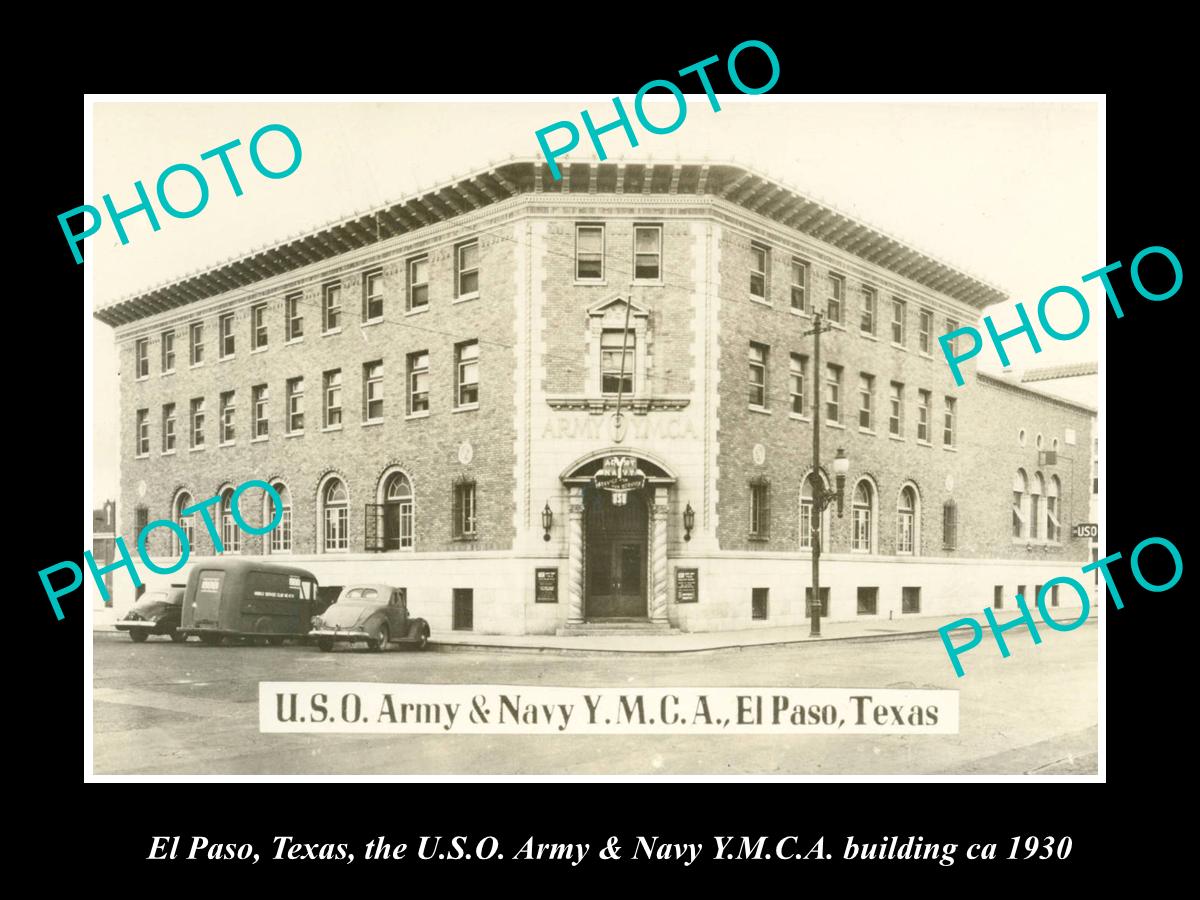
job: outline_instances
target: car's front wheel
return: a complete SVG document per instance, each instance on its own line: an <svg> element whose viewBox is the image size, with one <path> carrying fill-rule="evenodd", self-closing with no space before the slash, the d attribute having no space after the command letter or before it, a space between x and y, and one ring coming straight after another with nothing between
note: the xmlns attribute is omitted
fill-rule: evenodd
<svg viewBox="0 0 1200 900"><path fill-rule="evenodd" d="M217 646L224 642L224 635L220 634L202 633L200 636L203 643L209 646Z"/></svg>
<svg viewBox="0 0 1200 900"><path fill-rule="evenodd" d="M417 625L415 631L413 645L416 650L423 650L427 648L429 640L429 631L427 626L423 625Z"/></svg>
<svg viewBox="0 0 1200 900"><path fill-rule="evenodd" d="M178 643L185 642L188 636L177 630L172 630L170 633L171 641Z"/></svg>
<svg viewBox="0 0 1200 900"><path fill-rule="evenodd" d="M129 633L132 640L136 643L141 643L146 641L149 635L146 631L138 629L131 629Z"/></svg>
<svg viewBox="0 0 1200 900"><path fill-rule="evenodd" d="M325 652L329 652L333 650L334 643L332 639L324 638L318 638L316 643L320 651Z"/></svg>
<svg viewBox="0 0 1200 900"><path fill-rule="evenodd" d="M385 650L390 640L390 631L387 624L383 623L380 627L376 639L368 641L368 648L373 651Z"/></svg>
<svg viewBox="0 0 1200 900"><path fill-rule="evenodd" d="M284 640L284 636L280 635L272 635L267 638L267 643L271 646L279 646L283 644Z"/></svg>

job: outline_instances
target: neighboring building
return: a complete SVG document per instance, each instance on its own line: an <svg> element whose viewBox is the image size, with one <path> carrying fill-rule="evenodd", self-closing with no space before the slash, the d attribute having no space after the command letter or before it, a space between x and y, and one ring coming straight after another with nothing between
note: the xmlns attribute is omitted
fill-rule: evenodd
<svg viewBox="0 0 1200 900"><path fill-rule="evenodd" d="M92 555L98 565L101 569L114 560L114 541L116 534L116 521L115 502L107 499L102 508L93 510L92 543ZM111 597L112 591L112 573L107 573L103 576ZM104 604L104 606L112 606L110 601ZM99 592L95 595L99 598Z"/></svg>
<svg viewBox="0 0 1200 900"><path fill-rule="evenodd" d="M1069 535L1085 511L1090 475L1039 457L1038 450L1089 446L1093 411L968 369L968 385L956 388L935 340L1006 297L1001 291L740 165L708 163L572 163L556 183L541 161L509 162L97 310L97 317L115 327L121 368L121 532L132 549L138 526L219 494L215 518L229 553L287 555L328 585L363 579L407 586L411 607L439 630L543 634L586 619L633 618L699 630L803 623L813 527L804 486L810 466L813 378L821 383L822 472L842 446L851 458L842 519L831 508L824 521L822 589L832 621L1014 608L1012 594L1080 570L1088 544ZM285 506L282 524L264 539L239 532L227 506L233 487L255 477L277 485ZM816 308L836 325L822 340L822 371L813 371L812 311ZM195 553L213 553L203 521L186 517ZM164 563L177 553L163 528L149 542ZM255 491L243 512L255 524L268 513ZM619 506L608 487L621 480L630 489Z"/></svg>
<svg viewBox="0 0 1200 900"><path fill-rule="evenodd" d="M1022 383L1032 385L1033 389L1043 391L1081 403L1093 409L1098 408L1099 400L1098 367L1095 362L1080 362L1056 366L1027 369L1021 376ZM1093 414L1090 456L1087 460L1091 474L1091 497L1087 523L1096 525L1095 534L1090 540L1090 560L1095 561L1100 557L1099 520L1099 438ZM1098 569L1092 573L1093 586L1099 591L1100 575ZM1072 456L1066 460L1072 465L1084 463L1084 456Z"/></svg>

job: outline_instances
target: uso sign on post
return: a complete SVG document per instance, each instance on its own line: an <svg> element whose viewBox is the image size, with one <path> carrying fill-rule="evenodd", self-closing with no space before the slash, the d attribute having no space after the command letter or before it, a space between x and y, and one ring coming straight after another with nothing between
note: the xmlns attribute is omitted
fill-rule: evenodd
<svg viewBox="0 0 1200 900"><path fill-rule="evenodd" d="M137 552L146 568L155 573L165 575L179 571L189 561L190 545L185 531L178 522L165 519L150 521L137 536ZM230 504L233 517L239 528L250 535L266 535L280 524L283 514L283 502L277 491L267 482L258 479L245 482L234 491ZM61 621L64 617L58 598L75 591L82 585L82 571L74 561L64 561L43 569L38 573L57 619ZM103 599L107 602L112 600L102 576L121 567L126 568L135 587L141 587L142 583L122 536L117 536L113 546L120 560L102 568L98 568L91 551L84 551L83 556ZM172 565L163 568L152 561L146 551L147 536L157 528L165 528L174 532L180 548L180 559ZM242 493L253 487L260 488L271 497L274 514L270 522L261 527L253 526L242 517L239 503ZM212 539L215 553L220 554L225 550L217 527L208 508L220 502L221 496L217 495L181 510L181 516L199 513ZM70 569L74 575L71 584L56 589L51 585L50 575L61 569Z"/></svg>

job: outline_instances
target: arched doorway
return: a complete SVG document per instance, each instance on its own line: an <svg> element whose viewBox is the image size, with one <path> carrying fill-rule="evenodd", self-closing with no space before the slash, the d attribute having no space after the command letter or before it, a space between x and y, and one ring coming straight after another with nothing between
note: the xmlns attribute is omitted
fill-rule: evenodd
<svg viewBox="0 0 1200 900"><path fill-rule="evenodd" d="M594 620L641 619L656 623L667 623L668 569L668 514L671 491L678 478L663 460L637 448L613 446L591 452L568 465L559 476L568 490L570 515L567 528L568 562L566 624L576 624ZM614 487L624 479L631 483L626 490ZM624 472L614 482L613 471Z"/></svg>
<svg viewBox="0 0 1200 900"><path fill-rule="evenodd" d="M583 491L584 507L584 539L586 548L584 614L586 620L622 618L646 618L648 614L646 569L648 524L649 517L644 489L628 492L622 505L614 505L612 493L585 484Z"/></svg>

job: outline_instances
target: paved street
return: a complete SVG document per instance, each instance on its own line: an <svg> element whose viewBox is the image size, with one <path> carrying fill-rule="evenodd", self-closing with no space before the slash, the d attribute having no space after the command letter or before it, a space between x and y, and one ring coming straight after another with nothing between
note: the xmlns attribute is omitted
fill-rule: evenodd
<svg viewBox="0 0 1200 900"><path fill-rule="evenodd" d="M460 649L419 653L393 648L384 654L348 649L325 655L308 646L207 648L194 640L180 646L158 638L136 646L124 634L95 632L94 762L96 774L769 774L1095 774L1097 765L1097 625L1092 622L1071 633L1048 633L1037 647L1024 634L1009 633L1012 656L1003 660L989 637L962 658L967 676L956 679L937 634L899 640L782 645L647 656L529 651ZM258 682L263 680L407 683L464 683L596 687L683 686L747 686L953 689L961 691L959 735L495 735L261 734L258 729Z"/></svg>

